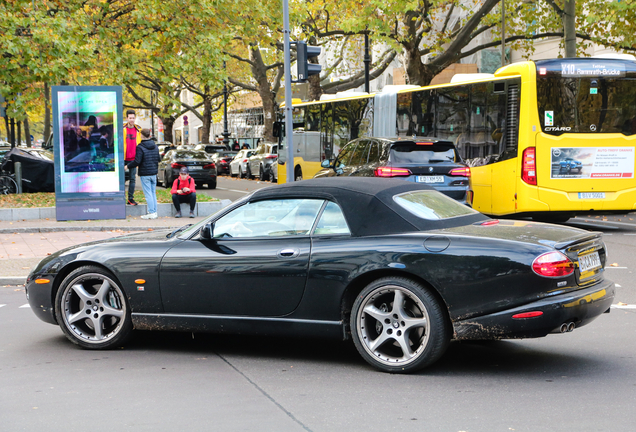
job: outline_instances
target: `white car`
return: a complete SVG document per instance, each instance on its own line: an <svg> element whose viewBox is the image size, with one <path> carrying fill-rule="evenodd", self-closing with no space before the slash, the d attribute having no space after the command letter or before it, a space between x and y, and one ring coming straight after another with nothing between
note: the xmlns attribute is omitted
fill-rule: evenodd
<svg viewBox="0 0 636 432"><path fill-rule="evenodd" d="M248 149L244 149L239 151L232 161L230 163L230 176L234 177L237 176L241 178L245 178L246 177L248 158L254 154L255 150Z"/></svg>

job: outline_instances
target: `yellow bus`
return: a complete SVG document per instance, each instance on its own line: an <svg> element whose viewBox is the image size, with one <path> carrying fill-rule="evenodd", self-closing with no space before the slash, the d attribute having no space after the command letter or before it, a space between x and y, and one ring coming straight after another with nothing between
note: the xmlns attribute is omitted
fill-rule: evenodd
<svg viewBox="0 0 636 432"><path fill-rule="evenodd" d="M334 158L342 146L351 139L367 136L388 137L417 135L452 140L464 160L471 168L468 203L479 212L494 216L529 216L541 220L565 220L577 214L629 212L636 209L636 179L634 175L636 136L636 59L618 57L612 58L557 59L516 63L501 68L491 75L456 76L450 84L411 88L395 87L377 94L294 105L294 142L296 179L311 178L320 168L321 160ZM279 166L279 182L284 182L284 166ZM286 151L281 149L279 164L285 164Z"/></svg>

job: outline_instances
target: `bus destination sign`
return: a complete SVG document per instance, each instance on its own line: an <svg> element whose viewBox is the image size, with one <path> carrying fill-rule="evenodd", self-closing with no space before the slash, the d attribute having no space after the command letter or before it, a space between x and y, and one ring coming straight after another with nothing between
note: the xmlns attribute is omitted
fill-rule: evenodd
<svg viewBox="0 0 636 432"><path fill-rule="evenodd" d="M571 63L565 62L561 63L561 73L563 77L625 77L625 65L618 62L604 61L594 61L592 62L583 62Z"/></svg>

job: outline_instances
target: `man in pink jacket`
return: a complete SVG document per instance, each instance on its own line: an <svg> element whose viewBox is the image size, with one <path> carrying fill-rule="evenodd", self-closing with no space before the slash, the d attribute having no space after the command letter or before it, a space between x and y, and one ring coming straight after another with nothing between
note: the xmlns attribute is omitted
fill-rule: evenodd
<svg viewBox="0 0 636 432"><path fill-rule="evenodd" d="M171 191L173 203L177 211L175 217L178 218L182 217L180 206L181 203L190 203L190 218L195 218L194 211L196 203L196 198L195 181L189 175L187 167L182 167L178 178L174 180Z"/></svg>

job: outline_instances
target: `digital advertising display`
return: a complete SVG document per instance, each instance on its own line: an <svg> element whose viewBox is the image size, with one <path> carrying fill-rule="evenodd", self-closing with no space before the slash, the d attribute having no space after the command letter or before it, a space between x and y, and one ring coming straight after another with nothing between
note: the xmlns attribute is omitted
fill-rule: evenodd
<svg viewBox="0 0 636 432"><path fill-rule="evenodd" d="M556 179L584 178L589 179L604 179L633 178L635 159L634 147L587 147L583 148L551 148L551 178Z"/></svg>
<svg viewBox="0 0 636 432"><path fill-rule="evenodd" d="M125 218L123 147L123 136L122 89L116 86L53 86L52 91L54 126L54 147L55 159L57 220L77 220Z"/></svg>

